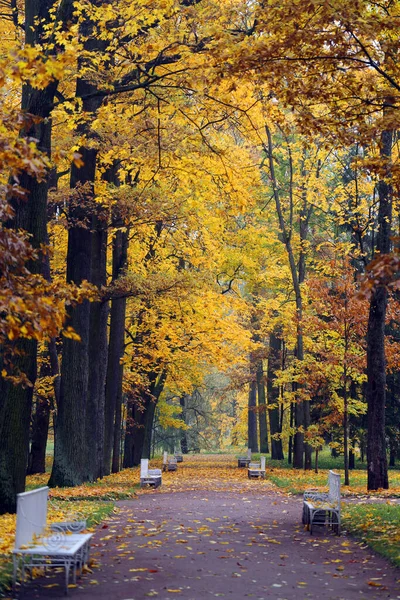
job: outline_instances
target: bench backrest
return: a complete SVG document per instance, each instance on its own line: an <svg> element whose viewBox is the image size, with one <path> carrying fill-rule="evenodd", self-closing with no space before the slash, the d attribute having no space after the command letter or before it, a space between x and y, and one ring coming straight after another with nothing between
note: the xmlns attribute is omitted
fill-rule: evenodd
<svg viewBox="0 0 400 600"><path fill-rule="evenodd" d="M149 459L141 459L141 464L140 477L141 479L144 478L148 477L148 467Z"/></svg>
<svg viewBox="0 0 400 600"><path fill-rule="evenodd" d="M47 505L49 488L47 486L27 492L17 494L17 516L16 525L15 548L17 549L30 543L35 536L40 536L44 531L46 527L47 515Z"/></svg>
<svg viewBox="0 0 400 600"><path fill-rule="evenodd" d="M330 470L328 479L329 489L329 500L333 503L337 504L338 507L340 507L341 491L341 485L340 474L335 473L334 471Z"/></svg>
<svg viewBox="0 0 400 600"><path fill-rule="evenodd" d="M261 463L259 462L250 462L248 466L248 469L253 470L260 470L261 468Z"/></svg>
<svg viewBox="0 0 400 600"><path fill-rule="evenodd" d="M264 456L262 456L260 460L261 464L261 470L264 471L265 471L266 463L266 457Z"/></svg>

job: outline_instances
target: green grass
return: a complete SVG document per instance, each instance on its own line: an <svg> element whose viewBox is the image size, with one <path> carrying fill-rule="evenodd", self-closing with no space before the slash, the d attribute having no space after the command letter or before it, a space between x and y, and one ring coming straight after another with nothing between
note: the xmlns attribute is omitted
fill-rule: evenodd
<svg viewBox="0 0 400 600"><path fill-rule="evenodd" d="M357 504L355 505L347 505L342 511L343 526L352 534L364 541L375 551L389 559L394 564L400 568L400 505L380 504Z"/></svg>

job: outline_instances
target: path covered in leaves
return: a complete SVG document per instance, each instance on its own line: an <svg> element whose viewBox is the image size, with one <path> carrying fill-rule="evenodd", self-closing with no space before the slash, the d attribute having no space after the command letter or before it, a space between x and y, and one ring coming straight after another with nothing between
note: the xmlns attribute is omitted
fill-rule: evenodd
<svg viewBox="0 0 400 600"><path fill-rule="evenodd" d="M114 516L96 531L92 555L98 563L91 573L86 574L70 592L71 600L139 600L147 598L198 600L217 597L239 600L243 598L313 599L400 598L400 573L362 544L344 535L338 537L319 527L312 536L304 530L301 521L301 500L281 494L269 481L247 480L247 470L238 471L232 461L229 466L221 462L219 469L200 462L194 465L180 465L178 472L163 474L163 486L158 490L143 491L133 500L119 502ZM37 580L26 588L24 598L59 598L63 596L62 579L61 574Z"/></svg>

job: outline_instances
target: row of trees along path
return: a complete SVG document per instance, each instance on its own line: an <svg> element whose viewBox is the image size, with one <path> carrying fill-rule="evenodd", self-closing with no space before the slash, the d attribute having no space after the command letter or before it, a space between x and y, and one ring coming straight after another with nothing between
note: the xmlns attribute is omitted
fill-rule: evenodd
<svg viewBox="0 0 400 600"><path fill-rule="evenodd" d="M177 472L163 474L163 484L160 489L141 492L135 500L118 502L115 514L99 527L95 535L92 554L98 566L81 580L71 594L73 600L92 599L137 600L154 596L163 600L179 598L195 600L216 597L225 597L238 600L244 598L317 599L400 598L399 571L360 542L347 536L345 532L339 537L319 527L311 537L301 524L302 500L278 491L269 480L247 480L247 469L238 469L230 456L202 456L183 463ZM57 598L63 595L62 574L54 576L50 574L45 578L37 579L25 590L25 598Z"/></svg>
<svg viewBox="0 0 400 600"><path fill-rule="evenodd" d="M136 466L149 451L156 401L193 394L208 373L250 361L252 393L263 384L266 349L285 343L291 359L280 396L290 403L279 423L278 403L267 398L276 448L282 423L290 422L294 467L310 469L312 444L334 424L319 417L332 395L339 399L329 412L343 431L345 454L351 450L355 402L364 418L358 442L367 445L368 489L389 488L385 440L390 436L393 456L398 452L397 353L398 331L390 310L398 310L396 269L400 258L393 233L398 231L398 60L398 0L372 4L302 2L293 11L293 1L217 2L210 0L151 0L144 8L142 0L1 0L0 31L5 48L0 58L0 78L6 90L1 107L2 181L0 255L2 319L0 323L0 513L15 512L17 493L24 491L27 462L31 473L44 469L49 413L54 411L55 443L51 487L67 487L98 479L120 468L121 432L126 422L123 466ZM322 371L320 381L307 376L328 352L315 353L315 343L308 334L310 301L306 292L312 272L330 289L342 279L332 266L350 257L353 275L370 273L364 333L338 337L336 347L343 348L345 368ZM362 343L353 361L354 337ZM259 342L265 354L252 353Z"/></svg>

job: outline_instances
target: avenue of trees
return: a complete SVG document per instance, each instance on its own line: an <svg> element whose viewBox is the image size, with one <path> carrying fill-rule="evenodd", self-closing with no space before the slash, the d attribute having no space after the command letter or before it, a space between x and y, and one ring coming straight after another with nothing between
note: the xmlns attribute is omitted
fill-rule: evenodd
<svg viewBox="0 0 400 600"><path fill-rule="evenodd" d="M0 299L0 512L15 512L17 493L24 490L26 473L44 472L49 426L54 427L54 457L49 486L74 486L140 463L156 446L181 445L182 451L197 450L204 443L245 445L281 460L286 452L293 467L309 469L325 442L344 455L346 484L357 453L367 457L368 489L389 488L388 461L393 466L400 453L399 300L399 170L398 113L400 79L397 65L399 1L344 2L208 0L68 0L0 0L1 156Z"/></svg>

